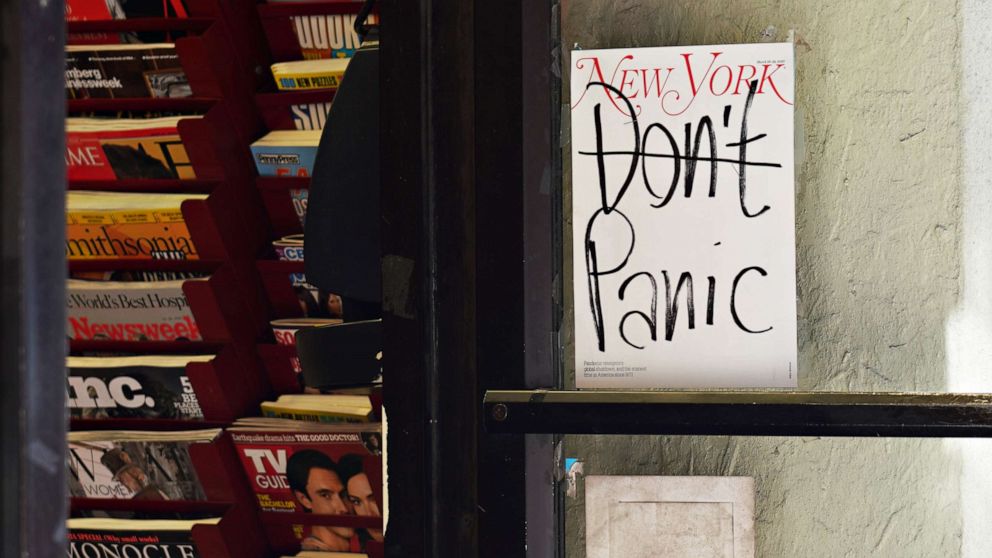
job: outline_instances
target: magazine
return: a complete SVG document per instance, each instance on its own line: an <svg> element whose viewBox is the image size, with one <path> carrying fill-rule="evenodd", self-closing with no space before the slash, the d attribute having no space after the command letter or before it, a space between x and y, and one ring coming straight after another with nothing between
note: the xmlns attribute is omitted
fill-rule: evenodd
<svg viewBox="0 0 992 558"><path fill-rule="evenodd" d="M310 89L337 88L347 68L349 58L333 58L331 59L309 60L279 63L271 65L271 70L278 89L283 90L306 90Z"/></svg>
<svg viewBox="0 0 992 558"><path fill-rule="evenodd" d="M199 420L203 419L203 413L186 372L186 364L193 362L210 362L214 355L179 355L172 356L86 357L71 356L67 358L67 404L72 418L98 419L109 418L157 418Z"/></svg>
<svg viewBox="0 0 992 558"><path fill-rule="evenodd" d="M67 463L68 467L70 496L88 498L154 500L205 500L205 495L190 457L189 448L191 444L210 442L220 434L220 428L188 431L75 431L69 433Z"/></svg>
<svg viewBox="0 0 992 558"><path fill-rule="evenodd" d="M203 200L207 195L187 194L159 194L70 191L67 197L67 214L66 253L69 260L108 258L139 260L158 259L200 259L185 222L181 209L182 202L192 199Z"/></svg>
<svg viewBox="0 0 992 558"><path fill-rule="evenodd" d="M159 179L192 179L197 177L178 131L178 122L183 119L200 118L196 116L174 116L148 119L70 118L66 120L66 148L65 159L68 180Z"/></svg>
<svg viewBox="0 0 992 558"><path fill-rule="evenodd" d="M360 46L361 41L355 29L356 14L334 14L330 15L314 15L294 16L290 17L304 59L315 59L346 58L351 57ZM372 24L378 23L375 14L369 14L367 23Z"/></svg>
<svg viewBox="0 0 992 558"><path fill-rule="evenodd" d="M148 44L86 45L70 45L66 47L65 83L68 99L109 98L182 98L192 96L192 91L173 44L165 43Z"/></svg>
<svg viewBox="0 0 992 558"><path fill-rule="evenodd" d="M105 558L125 556L146 557L198 558L202 556L198 551L192 537L192 530L195 525L215 525L220 522L220 518L213 518L186 520L123 519L101 518L71 518L67 520L68 538L68 557L73 558Z"/></svg>
<svg viewBox="0 0 992 558"><path fill-rule="evenodd" d="M275 130L251 144L251 150L259 175L264 176L298 176L305 177L311 174L321 136L321 130Z"/></svg>
<svg viewBox="0 0 992 558"><path fill-rule="evenodd" d="M229 431L262 511L309 513L331 515L350 515L379 518L381 523L383 504L382 458L382 437L379 423L355 424L326 424L280 419L240 419ZM382 529L319 525L311 526L293 525L294 532L300 540L301 550L345 551L356 552L364 551L367 541L382 541Z"/></svg>
<svg viewBox="0 0 992 558"><path fill-rule="evenodd" d="M90 281L69 279L67 283L67 334L70 339L85 340L154 341L198 341L202 338L182 288L185 280L143 282L111 281Z"/></svg>
<svg viewBox="0 0 992 558"><path fill-rule="evenodd" d="M300 318L294 319L284 319L272 320L270 324L277 344L282 345L296 347L295 335L298 330L308 327L313 327L343 323L341 319ZM302 375L302 366L298 356L294 356L290 358L292 370L297 374L301 386L305 387Z"/></svg>
<svg viewBox="0 0 992 558"><path fill-rule="evenodd" d="M303 421L327 423L350 422L369 422L373 413L373 408L369 396L357 394L286 394L281 396L275 401L266 401L261 404L262 415L266 417L281 418Z"/></svg>
<svg viewBox="0 0 992 558"><path fill-rule="evenodd" d="M289 109L291 113L294 126L296 130L322 130L326 124L327 118L331 108L332 102L324 102L290 105Z"/></svg>

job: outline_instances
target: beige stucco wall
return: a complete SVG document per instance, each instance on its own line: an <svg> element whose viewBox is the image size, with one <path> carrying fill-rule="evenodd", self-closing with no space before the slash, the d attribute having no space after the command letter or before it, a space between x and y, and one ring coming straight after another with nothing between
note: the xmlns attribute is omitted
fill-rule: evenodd
<svg viewBox="0 0 992 558"><path fill-rule="evenodd" d="M797 65L797 242L799 299L800 388L822 390L948 390L946 330L962 291L962 121L961 72L962 0L844 1L808 0L563 0L563 43L569 48L711 44L787 40L789 29L795 30ZM568 436L564 455L583 460L585 474L716 475L754 475L757 488L757 555L764 557L912 556L943 557L962 556L961 452L942 440L779 438ZM581 483L578 496L567 500L567 555L584 556L584 510ZM571 229L568 145L564 147L566 240ZM569 361L569 382L575 370Z"/></svg>

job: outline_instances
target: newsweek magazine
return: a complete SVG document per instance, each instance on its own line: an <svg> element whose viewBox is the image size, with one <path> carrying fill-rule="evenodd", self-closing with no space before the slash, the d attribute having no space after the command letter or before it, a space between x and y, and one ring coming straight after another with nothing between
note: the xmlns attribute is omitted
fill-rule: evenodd
<svg viewBox="0 0 992 558"><path fill-rule="evenodd" d="M193 179L197 177L178 131L178 121L189 118L201 118L197 116L172 116L168 117L141 119L87 118L67 118L66 123L66 146L65 159L68 180L102 180L125 179Z"/></svg>
<svg viewBox="0 0 992 558"><path fill-rule="evenodd" d="M188 431L75 431L69 433L67 460L70 496L85 498L154 500L205 500L205 494L190 458L189 449L192 444L210 442L220 434L220 428Z"/></svg>
<svg viewBox="0 0 992 558"><path fill-rule="evenodd" d="M203 420L203 414L190 381L186 374L186 365L191 362L209 362L215 355L171 355L167 356L94 357L67 357L67 403L71 417L91 419L131 418Z"/></svg>
<svg viewBox="0 0 992 558"><path fill-rule="evenodd" d="M111 281L90 281L69 279L67 283L67 334L70 339L81 340L152 341L201 341L202 337L182 289L185 280L141 282Z"/></svg>
<svg viewBox="0 0 992 558"><path fill-rule="evenodd" d="M66 47L65 82L67 97L71 99L110 98L182 98L192 96L192 91L173 44L164 43L131 45L70 45Z"/></svg>
<svg viewBox="0 0 992 558"><path fill-rule="evenodd" d="M68 558L107 558L128 557L199 558L203 556L197 548L192 536L192 528L198 524L217 524L220 518L213 518L190 520L163 520L92 518L71 518L67 520L68 538Z"/></svg>
<svg viewBox="0 0 992 558"><path fill-rule="evenodd" d="M70 260L110 258L136 260L166 259L173 260L199 259L199 255L188 230L181 209L182 202L193 199L200 200L206 199L207 195L185 194L159 194L70 191L67 198L66 256Z"/></svg>
<svg viewBox="0 0 992 558"><path fill-rule="evenodd" d="M383 506L382 439L380 423L354 424L323 424L271 418L241 419L229 431L262 511L294 512L330 515L351 515L379 518L381 523ZM302 550L361 552L369 541L382 541L382 528L358 528L329 525L292 525L293 534L300 542Z"/></svg>

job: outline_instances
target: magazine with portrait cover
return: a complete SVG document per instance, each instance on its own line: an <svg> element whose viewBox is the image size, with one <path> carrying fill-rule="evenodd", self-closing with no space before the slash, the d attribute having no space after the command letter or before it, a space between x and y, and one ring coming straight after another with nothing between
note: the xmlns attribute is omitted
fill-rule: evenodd
<svg viewBox="0 0 992 558"><path fill-rule="evenodd" d="M199 420L204 418L200 405L186 372L186 364L193 362L208 362L213 359L214 355L171 355L167 356L93 357L67 357L67 402L71 417L89 419L132 418Z"/></svg>
<svg viewBox="0 0 992 558"><path fill-rule="evenodd" d="M66 235L66 255L69 260L109 258L139 260L165 259L170 260L200 259L185 221L181 206L186 200L204 200L208 196L195 194L160 194L81 191L70 191L67 196L66 207L67 224Z"/></svg>
<svg viewBox="0 0 992 558"><path fill-rule="evenodd" d="M195 179L196 175L178 130L180 120L202 117L185 115L154 118L94 118L72 117L66 119L66 142L65 161L68 180L161 179Z"/></svg>
<svg viewBox="0 0 992 558"><path fill-rule="evenodd" d="M201 341L202 337L182 288L186 280L154 281L97 281L69 279L67 283L67 337L78 340L156 341Z"/></svg>
<svg viewBox="0 0 992 558"><path fill-rule="evenodd" d="M73 558L105 558L128 557L199 558L203 555L198 551L192 536L193 526L200 524L213 525L219 523L219 518L184 520L115 519L111 518L68 518L67 523L68 557Z"/></svg>
<svg viewBox="0 0 992 558"><path fill-rule="evenodd" d="M212 442L221 432L220 428L184 431L75 431L69 433L67 462L70 496L85 498L154 500L205 500L205 495L190 457L189 449L192 444Z"/></svg>
<svg viewBox="0 0 992 558"><path fill-rule="evenodd" d="M380 423L328 424L273 418L248 418L238 420L229 431L260 508L264 511L309 513L327 515L349 515L378 518L380 526L383 515L384 490L382 469L383 457L383 441ZM369 541L382 542L382 528L359 528L330 525L292 525L293 534L300 542L300 550L362 552Z"/></svg>
<svg viewBox="0 0 992 558"><path fill-rule="evenodd" d="M84 45L66 45L65 82L67 97L71 99L114 98L183 98L192 96L192 91L173 44L167 43L148 44Z"/></svg>

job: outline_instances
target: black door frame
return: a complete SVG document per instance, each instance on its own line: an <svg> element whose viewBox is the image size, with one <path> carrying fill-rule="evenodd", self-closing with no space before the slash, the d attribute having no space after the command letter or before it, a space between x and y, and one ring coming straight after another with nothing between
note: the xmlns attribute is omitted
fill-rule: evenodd
<svg viewBox="0 0 992 558"><path fill-rule="evenodd" d="M488 435L483 429L481 400L486 389L560 386L560 171L558 143L557 2L503 1L384 0L381 5L381 161L385 403L389 419L389 497L392 520L387 535L388 556L554 556L560 553L560 498L556 490L553 436Z"/></svg>
<svg viewBox="0 0 992 558"><path fill-rule="evenodd" d="M0 5L0 77L2 81L0 161L2 247L2 318L0 366L0 496L3 504L0 549L1 556L60 556L65 554L65 518L68 512L64 459L67 425L64 384L65 336L52 334L65 329L64 176L64 3L59 0L44 1L12 0Z"/></svg>

